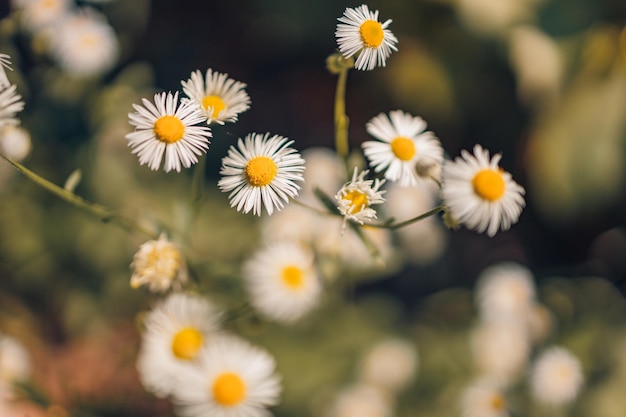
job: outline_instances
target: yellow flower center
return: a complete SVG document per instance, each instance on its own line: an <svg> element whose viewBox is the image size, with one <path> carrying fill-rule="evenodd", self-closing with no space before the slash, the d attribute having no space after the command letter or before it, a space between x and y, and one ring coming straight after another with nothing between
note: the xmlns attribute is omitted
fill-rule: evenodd
<svg viewBox="0 0 626 417"><path fill-rule="evenodd" d="M219 404L223 406L234 406L244 400L246 393L246 387L244 381L237 374L228 372L218 376L213 383L212 390L214 400Z"/></svg>
<svg viewBox="0 0 626 417"><path fill-rule="evenodd" d="M353 190L346 193L342 198L351 202L350 207L349 213L354 214L360 212L364 208L368 207L369 203L368 198L366 193L361 192L357 190Z"/></svg>
<svg viewBox="0 0 626 417"><path fill-rule="evenodd" d="M502 395L496 394L491 398L491 406L494 411L501 411L505 409L506 403L506 402Z"/></svg>
<svg viewBox="0 0 626 417"><path fill-rule="evenodd" d="M197 329L190 327L186 327L176 333L173 339L172 346L172 351L177 358L185 360L193 360L196 356L203 342L203 336Z"/></svg>
<svg viewBox="0 0 626 417"><path fill-rule="evenodd" d="M414 156L416 152L414 141L408 138L402 136L394 138L391 142L391 149L395 156L401 160L406 161L410 161Z"/></svg>
<svg viewBox="0 0 626 417"><path fill-rule="evenodd" d="M208 95L203 98L202 105L206 111L207 110L212 107L213 111L212 117L216 118L222 110L226 109L226 105L222 99L222 98L216 95Z"/></svg>
<svg viewBox="0 0 626 417"><path fill-rule="evenodd" d="M161 117L155 122L153 130L158 140L169 144L177 142L183 138L185 130L183 123L176 116L166 115Z"/></svg>
<svg viewBox="0 0 626 417"><path fill-rule="evenodd" d="M302 287L304 283L304 275L302 269L294 265L290 265L283 268L281 277L283 282L289 289L296 290Z"/></svg>
<svg viewBox="0 0 626 417"><path fill-rule="evenodd" d="M504 195L506 186L503 176L501 171L490 169L482 169L474 177L472 181L472 185L475 192L478 196L488 201L497 201Z"/></svg>
<svg viewBox="0 0 626 417"><path fill-rule="evenodd" d="M259 156L251 159L247 164L245 168L245 174L249 183L254 186L268 186L276 176L278 168L275 162L271 158L264 156Z"/></svg>
<svg viewBox="0 0 626 417"><path fill-rule="evenodd" d="M382 43L384 38L384 34L382 26L380 23L374 20L367 20L362 23L359 29L360 36L362 41L364 45L370 48L375 48L379 47Z"/></svg>

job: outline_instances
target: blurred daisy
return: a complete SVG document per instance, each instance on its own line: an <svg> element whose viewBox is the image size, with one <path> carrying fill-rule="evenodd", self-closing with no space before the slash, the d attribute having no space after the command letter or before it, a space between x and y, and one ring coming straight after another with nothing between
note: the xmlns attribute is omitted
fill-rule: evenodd
<svg viewBox="0 0 626 417"><path fill-rule="evenodd" d="M193 126L204 121L203 113L190 103L178 103L178 92L174 93L163 93L154 95L154 104L143 98L143 106L133 104L136 113L129 113L129 123L136 127L136 131L125 135L129 145L132 149L132 153L137 154L141 165L146 164L153 170L158 170L164 157L164 169L166 173L174 169L180 173L181 165L187 168L198 161L198 156L203 154L208 150L211 131L207 126Z"/></svg>
<svg viewBox="0 0 626 417"><path fill-rule="evenodd" d="M59 21L69 13L71 4L70 0L12 0L12 7L20 12L20 21L24 28L30 31L38 30L51 25Z"/></svg>
<svg viewBox="0 0 626 417"><path fill-rule="evenodd" d="M16 92L16 85L12 85L0 91L0 127L8 125L15 125L19 124L19 120L14 116L24 108L24 101L22 101L22 97Z"/></svg>
<svg viewBox="0 0 626 417"><path fill-rule="evenodd" d="M213 416L218 417L264 417L269 415L266 407L277 404L282 389L279 377L276 373L275 359L266 352L241 339L231 336L222 336L215 339L200 352L197 365L186 370L180 384L177 385L172 398L178 415L185 417Z"/></svg>
<svg viewBox="0 0 626 417"><path fill-rule="evenodd" d="M134 257L131 266L134 270L130 282L131 288L137 288L143 285L147 285L149 290L153 292L164 292L171 288L180 289L182 285L186 283L188 278L185 260L177 246L171 242L162 234L158 240L151 240L141 245Z"/></svg>
<svg viewBox="0 0 626 417"><path fill-rule="evenodd" d="M231 146L226 157L222 158L222 167L219 173L223 176L218 183L218 187L224 192L230 192L229 197L231 206L242 212L247 213L252 210L255 215L260 215L263 205L270 216L276 207L279 211L289 199L297 196L300 187L295 181L303 181L304 161L296 150L290 147L293 142L279 135L275 135L251 133L245 137L245 141L239 138L238 148Z"/></svg>
<svg viewBox="0 0 626 417"><path fill-rule="evenodd" d="M507 401L501 386L493 380L489 379L481 379L466 388L462 395L461 401L462 413L462 417L506 417L510 416L507 407Z"/></svg>
<svg viewBox="0 0 626 417"><path fill-rule="evenodd" d="M393 393L397 393L404 389L415 376L417 368L417 350L415 346L407 341L397 338L388 338L375 345L364 357L360 371L360 379L369 384Z"/></svg>
<svg viewBox="0 0 626 417"><path fill-rule="evenodd" d="M180 380L181 375L185 369L195 363L200 350L208 341L214 337L219 328L220 318L219 314L216 310L206 299L196 296L180 293L173 293L158 303L147 315L145 319L145 329L137 363L138 372L142 383L145 388L159 397L164 397L170 394Z"/></svg>
<svg viewBox="0 0 626 417"><path fill-rule="evenodd" d="M574 400L577 396L583 384L584 380L579 360L569 351L561 347L555 346L544 350L537 359L532 368L530 376L530 383L532 392L535 398L542 402L558 406L567 404Z"/></svg>
<svg viewBox="0 0 626 417"><path fill-rule="evenodd" d="M524 320L529 319L535 300L535 288L531 271L522 265L514 263L501 263L489 267L480 274L477 283L477 302L483 319L499 319L506 318Z"/></svg>
<svg viewBox="0 0 626 417"><path fill-rule="evenodd" d="M327 415L330 417L390 417L394 415L393 405L391 399L376 388L364 383L359 383L346 387L340 391L333 402Z"/></svg>
<svg viewBox="0 0 626 417"><path fill-rule="evenodd" d="M369 221L376 218L376 211L370 207L371 205L384 203L385 199L381 195L386 192L378 190L386 181L377 179L373 180L364 180L369 171L363 171L357 176L358 169L356 166L354 169L352 180L343 185L337 193L335 197L339 205L337 210L343 215L345 220L351 220L361 224L365 221Z"/></svg>
<svg viewBox="0 0 626 417"><path fill-rule="evenodd" d="M250 99L245 90L246 84L229 78L227 74L215 72L211 69L208 69L204 78L199 70L193 71L189 80L182 82L183 91L195 105L197 105L206 117L209 124L214 122L221 124L225 122L236 122L239 114L249 109L250 105Z"/></svg>
<svg viewBox="0 0 626 417"><path fill-rule="evenodd" d="M389 116L383 113L371 119L366 126L367 132L379 140L377 141L366 141L362 145L365 154L376 172L385 171L385 178L391 181L398 181L401 186L415 186L421 177L420 173L432 171L432 167L441 165L443 158L443 150L439 141L432 132L425 132L427 124L422 118L413 116L400 110L389 112Z"/></svg>
<svg viewBox="0 0 626 417"><path fill-rule="evenodd" d="M268 319L286 323L294 322L302 317L317 305L322 290L320 279L317 273L313 252L297 243L287 242L273 243L256 253L244 266L244 274L251 302L255 309Z"/></svg>
<svg viewBox="0 0 626 417"><path fill-rule="evenodd" d="M0 53L0 90L7 88L11 85L6 74L5 68L12 71L11 64L11 59L9 55Z"/></svg>
<svg viewBox="0 0 626 417"><path fill-rule="evenodd" d="M388 28L391 21L390 19L381 24L378 20L378 11L370 11L366 4L356 8L346 8L342 17L338 18L339 23L335 32L339 49L346 59L358 54L354 67L359 70L371 70L378 66L384 67L387 59L392 51L397 51L396 44L398 40Z"/></svg>
<svg viewBox="0 0 626 417"><path fill-rule="evenodd" d="M0 334L0 381L8 383L20 382L29 378L31 373L31 361L29 353L21 342L12 336Z"/></svg>
<svg viewBox="0 0 626 417"><path fill-rule="evenodd" d="M443 166L442 179L442 196L451 216L456 220L464 224L469 228L482 232L486 231L489 236L495 235L498 230L508 230L518 219L525 204L523 196L525 192L523 188L514 181L509 173L502 170L498 165L502 155L497 154L490 158L488 151L483 149L480 145L475 145L473 155L466 151L462 151L462 158L457 158L453 161L446 161Z"/></svg>
<svg viewBox="0 0 626 417"><path fill-rule="evenodd" d="M29 132L22 127L8 124L0 127L0 152L9 158L19 162L24 160L30 153L32 146L31 138Z"/></svg>
<svg viewBox="0 0 626 417"><path fill-rule="evenodd" d="M76 13L69 14L60 21L50 33L51 39L51 53L53 58L63 70L72 75L80 77L87 77L101 74L111 68L117 61L119 54L119 45L114 30L106 21L103 15L91 9L83 9Z"/></svg>

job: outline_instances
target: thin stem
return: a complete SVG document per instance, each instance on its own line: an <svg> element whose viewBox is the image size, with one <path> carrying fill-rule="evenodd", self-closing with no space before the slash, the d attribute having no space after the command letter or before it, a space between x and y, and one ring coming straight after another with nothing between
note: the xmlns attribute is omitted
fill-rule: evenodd
<svg viewBox="0 0 626 417"><path fill-rule="evenodd" d="M199 158L199 162L195 165L192 179L191 190L191 204L195 206L198 203L202 200L205 181L206 161L206 155Z"/></svg>
<svg viewBox="0 0 626 417"><path fill-rule="evenodd" d="M349 150L348 134L349 120L348 116L346 115L345 102L347 78L349 67L346 66L341 69L338 75L337 84L335 95L335 104L334 108L335 112L335 145L337 154L345 160L348 156Z"/></svg>
<svg viewBox="0 0 626 417"><path fill-rule="evenodd" d="M401 228L417 222L436 214L444 210L445 209L443 205L439 205L431 210L424 213L415 217L399 223L395 223L387 224L389 223L377 224L368 224L368 226L373 227L389 229L393 230Z"/></svg>
<svg viewBox="0 0 626 417"><path fill-rule="evenodd" d="M49 181L30 170L21 164L11 159L0 153L0 156L12 165L25 176L36 184L69 203L85 211L98 218L103 222L107 223L109 222L114 223L129 231L136 231L141 233L154 239L158 239L159 235L154 231L143 226L130 218L124 217L116 213L112 210L106 207L84 199L69 191Z"/></svg>

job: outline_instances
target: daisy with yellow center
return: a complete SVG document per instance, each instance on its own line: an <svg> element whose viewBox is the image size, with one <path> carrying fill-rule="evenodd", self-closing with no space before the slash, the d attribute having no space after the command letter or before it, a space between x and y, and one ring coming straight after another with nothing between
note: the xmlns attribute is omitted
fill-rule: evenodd
<svg viewBox="0 0 626 417"><path fill-rule="evenodd" d="M375 172L385 172L385 178L390 181L397 182L403 187L414 186L421 180L430 179L426 173L422 178L422 173L436 172L443 161L443 150L439 141L431 131L425 131L427 124L422 118L413 116L400 110L392 111L387 115L382 113L371 119L366 126L368 133L375 137L378 141L367 141L362 144L363 150Z"/></svg>
<svg viewBox="0 0 626 417"><path fill-rule="evenodd" d="M35 32L45 28L49 28L58 23L69 13L73 5L72 0L15 0L11 2L13 9L19 11L20 23L25 30Z"/></svg>
<svg viewBox="0 0 626 417"><path fill-rule="evenodd" d="M380 204L386 202L382 196L385 192L378 189L384 184L385 180L366 180L365 176L370 172L366 170L357 175L358 169L355 167L353 174L352 180L342 186L335 196L335 198L338 203L338 209L345 219L354 221L362 225L364 221L369 221L377 218L377 213L371 206L376 204Z"/></svg>
<svg viewBox="0 0 626 417"><path fill-rule="evenodd" d="M171 394L185 369L196 365L199 353L203 347L215 337L219 330L220 315L217 311L208 301L201 297L182 293L172 293L158 304L146 315L145 324L145 329L138 358L137 367L142 384L149 391L159 397L165 397Z"/></svg>
<svg viewBox="0 0 626 417"><path fill-rule="evenodd" d="M52 57L65 72L77 77L90 77L100 75L107 71L116 63L119 56L119 44L114 30L106 20L105 16L90 8L84 8L68 14L58 23L58 28L50 32L50 52Z"/></svg>
<svg viewBox="0 0 626 417"><path fill-rule="evenodd" d="M224 335L215 339L200 352L197 365L185 371L184 375L174 392L172 398L177 414L182 417L214 416L219 417L263 417L269 415L267 407L277 404L282 390L280 378L276 373L275 359L266 352L237 337Z"/></svg>
<svg viewBox="0 0 626 417"><path fill-rule="evenodd" d="M339 23L335 33L339 49L346 59L358 54L354 67L359 70L371 70L378 66L384 67L392 51L397 51L396 45L398 40L388 28L391 21L390 19L381 24L378 20L378 11L370 11L366 4L356 8L346 8L342 17L338 18Z"/></svg>
<svg viewBox="0 0 626 417"><path fill-rule="evenodd" d="M498 165L502 155L497 154L490 158L489 152L479 145L475 145L473 155L464 150L461 157L444 163L442 174L442 197L451 217L456 221L464 224L469 228L481 232L486 231L489 236L495 235L498 230L508 230L518 219L525 204L523 196L525 192L523 188L514 181L509 173L502 170Z"/></svg>
<svg viewBox="0 0 626 417"><path fill-rule="evenodd" d="M260 216L263 205L270 216L275 209L280 210L290 199L298 195L300 187L296 182L303 181L304 161L296 150L290 147L293 142L283 137L275 135L251 133L243 139L239 139L237 147L231 146L226 157L223 158L220 172L222 176L217 186L224 192L230 192L229 197L231 206L244 213L252 212Z"/></svg>
<svg viewBox="0 0 626 417"><path fill-rule="evenodd" d="M135 131L126 135L128 146L132 148L132 153L137 154L140 165L147 164L153 170L158 170L164 158L164 172L175 170L180 173L181 166L188 168L193 164L198 162L198 157L208 150L211 131L207 126L195 126L205 121L204 116L194 105L187 103L178 103L178 93L163 93L154 95L154 104L143 98L143 106L133 104L136 113L129 113L129 123L136 127Z"/></svg>
<svg viewBox="0 0 626 417"><path fill-rule="evenodd" d="M463 393L461 401L462 413L462 417L509 417L510 415L508 408L507 400L501 384L494 379L487 378L485 377L468 386Z"/></svg>
<svg viewBox="0 0 626 417"><path fill-rule="evenodd" d="M0 127L10 125L14 126L19 124L19 120L14 116L24 108L24 102L21 97L16 91L16 85L11 85L8 87L0 90Z"/></svg>
<svg viewBox="0 0 626 417"><path fill-rule="evenodd" d="M239 114L249 109L250 105L250 99L245 90L246 84L229 78L228 74L216 72L209 68L204 77L199 70L193 71L188 81L182 81L183 92L187 95L189 101L193 102L203 113L207 119L207 123L214 123L223 124L226 122L236 122Z"/></svg>
<svg viewBox="0 0 626 417"><path fill-rule="evenodd" d="M552 346L541 353L534 364L531 371L530 378L531 391L535 399L543 403L550 404L556 406L562 406L571 402L576 398L584 382L584 378L580 361L568 350L562 347L556 346Z"/></svg>
<svg viewBox="0 0 626 417"><path fill-rule="evenodd" d="M135 255L131 266L134 271L130 282L131 288L137 288L143 285L147 285L149 290L153 292L164 292L171 288L180 289L182 285L186 283L188 275L185 260L182 254L176 245L168 240L165 235L161 235L158 240L152 240L142 244Z"/></svg>
<svg viewBox="0 0 626 417"><path fill-rule="evenodd" d="M318 303L322 288L317 271L313 252L306 247L292 241L284 241L274 243L258 251L244 266L244 274L251 303L256 310L267 319L285 323L291 323L296 321L313 309Z"/></svg>

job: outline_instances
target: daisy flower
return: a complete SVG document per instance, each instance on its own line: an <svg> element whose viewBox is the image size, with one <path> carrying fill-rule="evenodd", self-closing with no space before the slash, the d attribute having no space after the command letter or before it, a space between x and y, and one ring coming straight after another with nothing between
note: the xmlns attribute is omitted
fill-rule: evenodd
<svg viewBox="0 0 626 417"><path fill-rule="evenodd" d="M20 22L24 28L30 31L36 31L49 26L59 21L70 12L71 4L71 0L12 0L12 8L20 12Z"/></svg>
<svg viewBox="0 0 626 417"><path fill-rule="evenodd" d="M564 348L555 346L545 350L537 359L531 371L530 380L531 389L534 396L539 401L557 406L569 403L575 399L583 384L584 380L579 360L570 352Z"/></svg>
<svg viewBox="0 0 626 417"><path fill-rule="evenodd" d="M104 16L91 9L83 9L79 12L68 14L49 32L51 48L50 52L53 58L65 72L80 77L86 77L98 75L110 69L118 59L119 53L119 45L114 30L106 21Z"/></svg>
<svg viewBox="0 0 626 417"><path fill-rule="evenodd" d="M137 362L137 367L141 381L144 387L159 397L165 397L170 394L180 380L180 376L186 368L190 367L194 364L201 349L206 343L214 337L219 328L220 315L208 301L201 297L179 293L173 293L158 304L147 315L145 319L145 330L142 337L142 342Z"/></svg>
<svg viewBox="0 0 626 417"><path fill-rule="evenodd" d="M134 270L130 282L131 288L137 288L143 285L147 285L150 291L157 292L164 292L171 288L178 289L186 282L188 277L187 270L184 258L177 246L171 242L162 234L158 240L151 240L141 245L134 257L131 266Z"/></svg>
<svg viewBox="0 0 626 417"><path fill-rule="evenodd" d="M361 380L373 386L378 387L387 392L394 393L398 393L403 389L407 387L416 374L418 361L417 348L411 343L405 340L397 338L387 338L378 343L369 350L363 359L359 375Z"/></svg>
<svg viewBox="0 0 626 417"><path fill-rule="evenodd" d="M265 417L269 415L266 407L277 404L282 389L279 377L276 373L276 366L274 358L264 350L260 349L237 337L224 335L214 340L200 352L197 365L186 370L180 384L176 386L172 399L178 415L185 417L213 416L218 417Z"/></svg>
<svg viewBox="0 0 626 417"><path fill-rule="evenodd" d="M499 383L489 378L485 378L477 381L466 388L462 395L461 404L463 417L509 417L510 414L507 408L507 402L502 388Z"/></svg>
<svg viewBox="0 0 626 417"><path fill-rule="evenodd" d="M413 116L400 110L390 112L388 116L382 113L370 120L366 126L368 133L375 137L378 141L367 141L362 144L365 155L376 172L385 171L385 178L391 181L398 181L401 186L415 186L422 176L428 178L428 173L436 170L432 168L441 165L443 158L443 150L439 141L431 131L425 131L427 124L422 118Z"/></svg>
<svg viewBox="0 0 626 417"><path fill-rule="evenodd" d="M18 382L27 380L31 374L31 359L29 353L21 342L12 336L0 334L0 381L8 383Z"/></svg>
<svg viewBox="0 0 626 417"><path fill-rule="evenodd" d="M477 284L477 302L483 319L500 319L505 318L525 320L529 318L532 309L535 303L535 288L533 274L525 267L516 263L502 263L488 267L480 274Z"/></svg>
<svg viewBox="0 0 626 417"><path fill-rule="evenodd" d="M384 203L385 199L381 195L386 192L378 190L386 181L377 179L373 180L364 180L369 171L363 171L357 176L358 169L355 166L354 170L352 180L346 183L336 194L335 198L339 204L338 209L343 216L345 220L352 220L361 224L365 221L369 221L376 218L376 211L370 207L371 205Z"/></svg>
<svg viewBox="0 0 626 417"><path fill-rule="evenodd" d="M22 97L16 92L16 85L10 85L10 86L0 91L0 127L8 125L15 125L19 124L19 120L14 116L24 108L24 101L22 101Z"/></svg>
<svg viewBox="0 0 626 417"><path fill-rule="evenodd" d="M6 74L5 68L12 71L11 64L11 59L9 55L0 53L0 89L5 89L11 85Z"/></svg>
<svg viewBox="0 0 626 417"><path fill-rule="evenodd" d="M244 275L252 306L268 319L286 323L290 323L299 319L317 305L322 290L320 278L317 273L313 252L298 243L285 241L272 244L257 252L244 266Z"/></svg>
<svg viewBox="0 0 626 417"><path fill-rule="evenodd" d="M331 417L391 417L394 415L393 402L390 396L385 395L385 393L373 386L361 382L350 385L340 390L332 401L326 414Z"/></svg>
<svg viewBox="0 0 626 417"><path fill-rule="evenodd" d="M250 105L250 99L245 90L247 84L230 79L227 74L215 72L211 69L208 69L204 78L199 70L192 72L191 77L186 81L181 82L184 92L189 98L203 113L206 117L209 124L213 122L223 124L226 122L236 122L239 114L249 109Z"/></svg>
<svg viewBox="0 0 626 417"><path fill-rule="evenodd" d="M193 126L204 121L203 113L190 103L178 103L178 91L173 96L171 92L154 95L154 104L143 98L143 106L132 104L136 112L129 114L129 123L136 127L136 131L125 135L129 145L132 149L132 153L137 154L141 165L148 163L151 170L158 170L165 156L164 167L165 173L174 170L180 173L181 165L187 168L198 161L198 156L203 154L208 150L211 131L207 126Z"/></svg>
<svg viewBox="0 0 626 417"><path fill-rule="evenodd" d="M371 70L378 66L384 67L387 59L392 51L397 51L396 44L398 40L388 28L391 21L390 19L381 24L378 20L378 11L370 11L366 4L356 8L346 8L342 17L338 18L339 23L335 33L339 49L346 59L358 54L354 67L359 70Z"/></svg>
<svg viewBox="0 0 626 417"><path fill-rule="evenodd" d="M461 158L457 157L454 161L448 161L443 165L442 178L442 196L451 216L457 221L464 224L469 228L482 232L486 231L489 236L495 235L498 230L508 230L518 219L525 204L523 196L525 192L523 188L514 181L509 173L502 170L498 165L502 155L497 154L490 158L488 151L483 149L480 145L475 145L473 155L464 150Z"/></svg>
<svg viewBox="0 0 626 417"><path fill-rule="evenodd" d="M21 162L29 155L32 148L32 141L29 132L22 127L9 124L4 126L0 127L0 152L9 158L15 161Z"/></svg>
<svg viewBox="0 0 626 417"><path fill-rule="evenodd" d="M251 133L245 137L245 141L240 138L238 142L238 149L231 145L226 157L222 158L222 167L219 173L223 176L218 183L218 187L224 192L230 192L229 196L230 204L238 210L247 213L252 210L255 215L261 215L262 205L270 216L273 212L275 206L279 211L289 199L297 196L300 187L295 181L303 181L304 161L296 150L290 147L293 142L279 135L275 135Z"/></svg>

